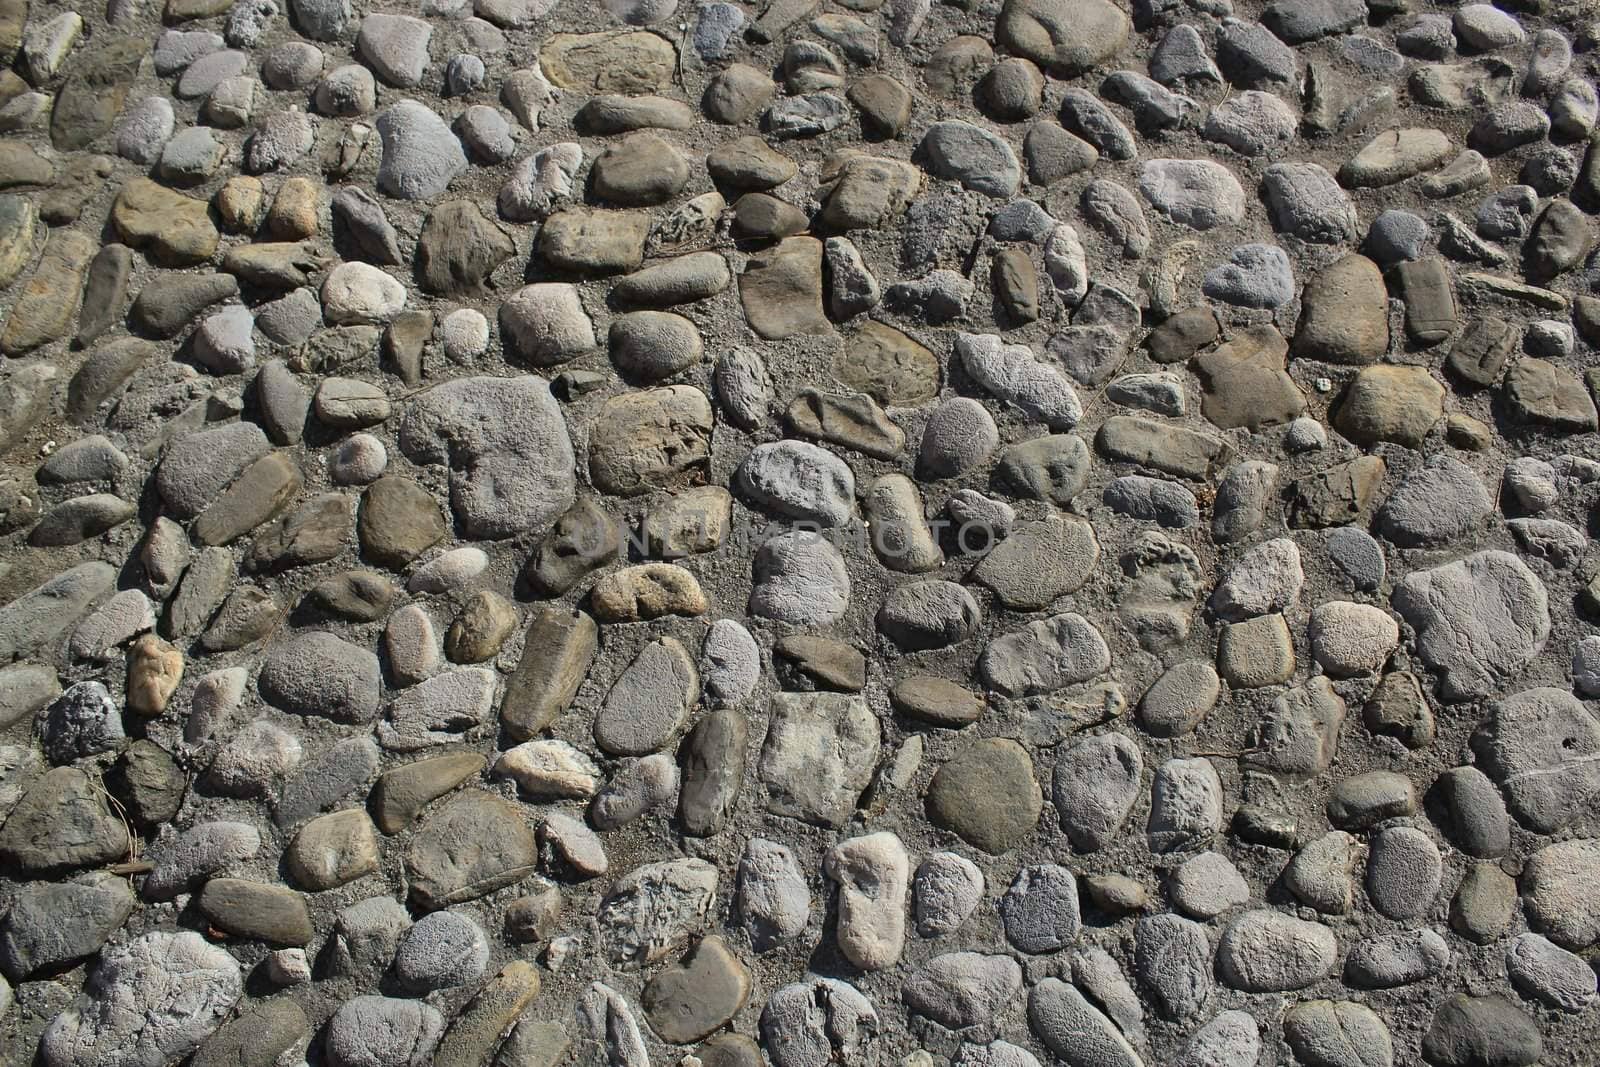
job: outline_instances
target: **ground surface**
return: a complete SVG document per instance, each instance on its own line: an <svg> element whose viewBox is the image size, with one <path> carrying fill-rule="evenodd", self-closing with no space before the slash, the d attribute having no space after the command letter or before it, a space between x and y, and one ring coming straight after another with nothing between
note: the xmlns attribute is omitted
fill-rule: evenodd
<svg viewBox="0 0 1600 1067"><path fill-rule="evenodd" d="M54 1065L291 1064L945 1065L1588 1064L1597 1008L1600 751L1600 588L1589 542L1600 471L1592 215L1600 206L1596 11L1564 0L1461 5L1414 0L1107 0L726 2L491 0L351 8L342 0L114 0L108 10L0 0L0 354L0 1061Z"/></svg>

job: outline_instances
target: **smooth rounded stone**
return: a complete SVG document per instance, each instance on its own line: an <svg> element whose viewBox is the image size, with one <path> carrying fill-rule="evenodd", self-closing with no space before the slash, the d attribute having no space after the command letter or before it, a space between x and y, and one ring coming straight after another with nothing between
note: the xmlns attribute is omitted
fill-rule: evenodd
<svg viewBox="0 0 1600 1067"><path fill-rule="evenodd" d="M324 716L338 723L369 723L377 713L381 683L377 658L373 653L325 632L310 632L299 635L269 653L257 681L264 700L291 714Z"/></svg>
<svg viewBox="0 0 1600 1067"><path fill-rule="evenodd" d="M1174 1061L1175 1067L1221 1067L1221 1065L1256 1062L1260 1057L1262 1045L1256 1021L1248 1012L1237 1010L1223 1011L1192 1035Z"/></svg>
<svg viewBox="0 0 1600 1067"><path fill-rule="evenodd" d="M675 148L661 137L651 132L637 132L629 135L603 152L595 161L591 169L591 180L595 194L602 199L625 205L648 205L662 203L672 198L687 184L689 173L688 163Z"/></svg>
<svg viewBox="0 0 1600 1067"><path fill-rule="evenodd" d="M1084 617L1075 613L1064 613L1031 623L1019 630L993 639L982 653L979 663L980 675L989 686L1009 698L1049 692L1093 678L1108 669L1111 663L1110 652L1099 630Z"/></svg>
<svg viewBox="0 0 1600 1067"><path fill-rule="evenodd" d="M1075 849L1085 852L1096 851L1112 842L1118 835L1140 793L1143 762L1137 744L1121 734L1105 733L1078 741L1059 752L1053 775L1052 799L1063 829Z"/></svg>
<svg viewBox="0 0 1600 1067"><path fill-rule="evenodd" d="M75 545L108 531L133 517L136 506L112 494L92 494L70 499L50 510L34 528L29 538L29 543L38 547Z"/></svg>
<svg viewBox="0 0 1600 1067"><path fill-rule="evenodd" d="M1213 992L1212 951L1204 926L1171 913L1141 918L1134 929L1138 940L1133 963L1141 983L1159 1014L1169 1019L1183 1019L1195 1015L1205 1007Z"/></svg>
<svg viewBox="0 0 1600 1067"><path fill-rule="evenodd" d="M755 446L736 471L735 484L741 492L764 507L792 518L809 520L828 527L845 525L852 515L855 481L849 466L841 459L819 446L797 441L787 440Z"/></svg>
<svg viewBox="0 0 1600 1067"><path fill-rule="evenodd" d="M988 114L1000 121L1007 122L1021 121L1037 113L1042 104L1042 97L1045 81L1034 63L1022 58L1003 59L988 71L979 88L979 100Z"/></svg>
<svg viewBox="0 0 1600 1067"><path fill-rule="evenodd" d="M489 566L489 556L482 550L472 546L443 551L415 569L407 583L408 590L414 593L445 593L460 592Z"/></svg>
<svg viewBox="0 0 1600 1067"><path fill-rule="evenodd" d="M1308 843L1295 854L1283 871L1283 883L1297 899L1323 913L1337 915L1350 913L1353 902L1352 869L1355 857L1354 851L1355 839L1348 833L1336 830L1322 835Z"/></svg>
<svg viewBox="0 0 1600 1067"><path fill-rule="evenodd" d="M1225 166L1211 161L1188 159L1153 159L1145 162L1140 170L1139 190L1156 210L1178 224L1202 231L1223 225L1236 224L1243 219L1246 205L1244 193L1237 179Z"/></svg>
<svg viewBox="0 0 1600 1067"><path fill-rule="evenodd" d="M161 157L164 147L175 131L175 119L171 102L164 97L152 96L144 99L127 110L117 125L115 145L117 154L135 163L145 165L153 164Z"/></svg>
<svg viewBox="0 0 1600 1067"><path fill-rule="evenodd" d="M1124 375L1113 380L1106 387L1106 396L1117 403L1172 417L1181 417L1187 413L1186 383L1178 375L1162 373Z"/></svg>
<svg viewBox="0 0 1600 1067"><path fill-rule="evenodd" d="M991 854L1001 854L1021 843L1037 824L1043 801L1027 751L1014 741L994 737L972 743L938 769L928 788L926 801L929 818L937 825L952 831L969 844Z"/></svg>
<svg viewBox="0 0 1600 1067"><path fill-rule="evenodd" d="M776 1067L826 1067L834 1063L853 1062L872 1063L880 1057L881 1023L871 1001L852 985L841 980L813 976L774 991L760 1017L760 1031L764 1041L762 1047Z"/></svg>
<svg viewBox="0 0 1600 1067"><path fill-rule="evenodd" d="M336 1011L328 1022L324 1042L328 1058L333 1067L409 1067L429 1060L443 1030L444 1021L438 1010L419 1000L399 999L375 995L362 995L349 1000Z"/></svg>
<svg viewBox="0 0 1600 1067"><path fill-rule="evenodd" d="M1507 975L1513 985L1525 996L1566 1012L1580 1012L1593 1001L1597 988L1596 974L1586 960L1557 946L1537 933L1525 933L1513 940L1506 952Z"/></svg>
<svg viewBox="0 0 1600 1067"><path fill-rule="evenodd" d="M1248 904L1250 896L1249 886L1232 863L1220 853L1208 851L1187 860L1173 871L1168 882L1169 895L1178 909L1197 919L1211 919L1233 908Z"/></svg>
<svg viewBox="0 0 1600 1067"><path fill-rule="evenodd" d="M1304 579L1298 546L1289 538L1278 538L1261 544L1248 551L1230 570L1227 577L1216 586L1208 604L1221 619L1236 622L1256 616L1283 611L1297 602Z"/></svg>
<svg viewBox="0 0 1600 1067"><path fill-rule="evenodd" d="M694 575L682 567L664 563L649 563L629 567L606 576L591 589L590 600L595 619L605 623L644 621L669 615L692 617L704 614L708 607L707 599Z"/></svg>
<svg viewBox="0 0 1600 1067"><path fill-rule="evenodd" d="M1223 144L1246 156L1260 156L1292 140L1298 123L1294 111L1275 94L1250 89L1221 102L1213 108L1201 132L1205 139Z"/></svg>
<svg viewBox="0 0 1600 1067"><path fill-rule="evenodd" d="M733 63L710 80L702 97L701 106L707 117L716 123L732 126L743 125L753 119L773 98L777 87L766 72L741 63Z"/></svg>
<svg viewBox="0 0 1600 1067"><path fill-rule="evenodd" d="M608 340L612 362L629 378L645 382L655 382L672 376L700 362L703 356L703 346L699 331L692 321L672 313L655 311L636 311L614 318L609 329Z"/></svg>
<svg viewBox="0 0 1600 1067"><path fill-rule="evenodd" d="M401 100L378 114L375 124L381 139L382 150L377 179L379 189L388 195L409 200L431 199L441 194L455 177L467 169L467 161L460 142L440 117L425 105L409 100ZM364 24L372 19L391 17L372 15L363 20Z"/></svg>
<svg viewBox="0 0 1600 1067"><path fill-rule="evenodd" d="M539 283L522 287L500 306L498 317L501 334L509 353L537 367L555 366L595 348L596 342L592 324L580 301L576 286L564 283Z"/></svg>
<svg viewBox="0 0 1600 1067"><path fill-rule="evenodd" d="M1415 789L1410 780L1397 772L1381 771L1368 772L1340 780L1334 787L1327 806L1330 823L1345 829L1365 830L1386 819L1415 814L1418 804Z"/></svg>
<svg viewBox="0 0 1600 1067"><path fill-rule="evenodd" d="M984 898L985 880L983 874L973 862L955 853L940 852L929 855L919 866L912 883L913 914L919 936L935 937L954 932L964 924Z"/></svg>
<svg viewBox="0 0 1600 1067"><path fill-rule="evenodd" d="M327 460L328 475L336 485L366 485L375 481L384 474L388 463L387 451L381 441L370 434L358 433L344 440Z"/></svg>
<svg viewBox="0 0 1600 1067"><path fill-rule="evenodd" d="M1389 614L1374 606L1342 601L1327 601L1313 609L1308 630L1312 658L1332 677L1347 677L1380 671L1399 644L1400 635L1398 625Z"/></svg>
<svg viewBox="0 0 1600 1067"><path fill-rule="evenodd" d="M1455 151L1448 136L1437 129L1425 128L1391 129L1376 135L1339 169L1339 182L1348 188L1388 186L1439 167L1452 157Z"/></svg>
<svg viewBox="0 0 1600 1067"><path fill-rule="evenodd" d="M921 439L918 457L918 468L924 475L940 478L955 477L984 463L999 444L999 434L992 417L980 403L967 397L952 397L941 402L928 419Z"/></svg>
<svg viewBox="0 0 1600 1067"><path fill-rule="evenodd" d="M932 124L920 142L919 151L928 168L935 176L957 181L964 187L997 198L1007 198L1016 192L1021 180L1021 168L1012 149L996 134L967 122L952 120Z"/></svg>
<svg viewBox="0 0 1600 1067"><path fill-rule="evenodd" d="M1352 1001L1309 1000L1295 1005L1284 1014L1283 1023L1285 1039L1296 1056L1309 1067L1394 1067L1393 1041L1387 1027L1380 1016L1365 1005Z"/></svg>
<svg viewBox="0 0 1600 1067"><path fill-rule="evenodd" d="M968 374L987 391L1025 415L1058 430L1072 429L1082 416L1082 405L1070 381L1051 366L1037 359L1029 346L1008 344L999 336L959 333L956 340L956 352Z"/></svg>
<svg viewBox="0 0 1600 1067"><path fill-rule="evenodd" d="M1385 915L1399 919L1415 918L1427 913L1439 891L1442 875L1442 861L1437 847L1421 830L1407 826L1385 828L1372 838L1366 876L1368 894L1376 908Z"/></svg>
<svg viewBox="0 0 1600 1067"><path fill-rule="evenodd" d="M1087 141L1051 122L1041 121L1031 126L1023 141L1023 156L1028 168L1029 179L1035 184L1048 186L1072 175L1089 169L1098 161L1100 154L1098 149Z"/></svg>
<svg viewBox="0 0 1600 1067"><path fill-rule="evenodd" d="M333 69L321 78L311 100L317 112L331 116L355 116L370 113L376 107L376 84L373 75L366 67L356 64L346 64Z"/></svg>
<svg viewBox="0 0 1600 1067"><path fill-rule="evenodd" d="M139 634L154 629L155 614L149 597L139 590L123 590L114 594L75 628L68 642L68 651L74 658L105 661L111 658L114 650ZM26 676L20 673L9 675L17 680L15 684L22 685ZM45 684L53 690L54 682L53 674ZM16 667L12 672L23 672L28 667ZM9 718L0 711L0 722ZM29 678L26 682L30 688L33 682ZM43 668L31 668L39 672Z"/></svg>
<svg viewBox="0 0 1600 1067"><path fill-rule="evenodd" d="M493 774L498 777L509 777L516 781L524 794L536 799L583 799L594 795L599 786L601 772L589 757L566 742L554 739L525 742L506 750L494 764Z"/></svg>
<svg viewBox="0 0 1600 1067"><path fill-rule="evenodd" d="M1116 1024L1079 991L1077 987L1050 976L1033 986L1028 998L1028 1018L1030 1027L1048 1049L1063 1062L1100 1065L1104 1067L1142 1067L1143 1062Z"/></svg>
<svg viewBox="0 0 1600 1067"><path fill-rule="evenodd" d="M1451 954L1448 944L1441 935L1430 929L1405 931L1366 938L1352 947L1346 958L1343 975L1345 982L1352 987L1370 989L1387 989L1427 980L1438 975L1449 965Z"/></svg>
<svg viewBox="0 0 1600 1067"><path fill-rule="evenodd" d="M57 696L61 691L55 672L51 667L34 664L17 664L0 669L0 727L8 727L32 716Z"/></svg>
<svg viewBox="0 0 1600 1067"><path fill-rule="evenodd" d="M981 560L970 576L994 592L1006 607L1021 610L1037 610L1047 607L1058 598L1079 589L1093 572L1100 555L1100 548L1091 524L1074 518L1053 517L1040 522L1018 525Z"/></svg>
<svg viewBox="0 0 1600 1067"><path fill-rule="evenodd" d="M396 977L410 990L420 993L466 984L481 976L487 968L490 951L488 939L476 923L461 913L446 911L437 911L420 919L407 930L399 942L393 964Z"/></svg>
<svg viewBox="0 0 1600 1067"><path fill-rule="evenodd" d="M1002 451L996 470L998 477L1015 495L1032 499L1047 500L1062 507L1069 506L1072 499L1086 488L1092 460L1087 445L1079 436L1053 433L1014 445Z"/></svg>
<svg viewBox="0 0 1600 1067"><path fill-rule="evenodd" d="M1181 737L1193 733L1215 705L1220 695L1220 680L1215 670L1210 664L1200 660L1185 660L1170 666L1146 691L1140 701L1138 711L1140 727L1153 735L1160 737Z"/></svg>
<svg viewBox="0 0 1600 1067"><path fill-rule="evenodd" d="M1363 368L1347 388L1334 413L1333 424L1344 435L1359 444L1375 444L1384 440L1419 449L1427 434L1443 413L1443 401L1446 391L1424 368L1379 365ZM1461 466L1458 460L1454 467L1445 467L1447 473Z"/></svg>
<svg viewBox="0 0 1600 1067"><path fill-rule="evenodd" d="M1593 130L1600 113L1600 95L1591 83L1581 78L1569 78L1562 82L1555 91L1548 107L1553 132L1560 137L1577 139L1587 137Z"/></svg>
<svg viewBox="0 0 1600 1067"><path fill-rule="evenodd" d="M1442 772L1432 789L1443 805L1448 817L1445 828L1459 848L1471 856L1494 857L1504 854L1510 846L1510 818L1500 792L1483 772L1476 767L1462 766Z"/></svg>
<svg viewBox="0 0 1600 1067"><path fill-rule="evenodd" d="M1092 0L1079 4L1070 4L1057 0L1006 0L995 27L995 40L1017 54L1027 57L1056 76L1070 77L1109 60L1124 46L1130 29L1129 19L1120 9L1105 0Z"/></svg>
<svg viewBox="0 0 1600 1067"><path fill-rule="evenodd" d="M937 956L907 977L902 985L902 998L911 1010L950 1029L964 1029L992 1020L1021 992L1023 975L1021 966L1010 957L969 952L955 952Z"/></svg>
<svg viewBox="0 0 1600 1067"><path fill-rule="evenodd" d="M284 854L284 864L297 885L313 892L335 888L377 871L379 866L379 849L372 821L362 809L347 809L311 820L298 831Z"/></svg>
<svg viewBox="0 0 1600 1067"><path fill-rule="evenodd" d="M141 886L141 895L148 901L165 901L196 888L203 879L234 864L244 863L254 857L260 849L260 835L252 825L236 822L218 821L199 823L162 842L156 853L155 865Z"/></svg>
<svg viewBox="0 0 1600 1067"><path fill-rule="evenodd" d="M896 683L890 690L890 701L897 711L921 722L956 729L980 719L986 706L982 698L960 685L937 677L917 675Z"/></svg>
<svg viewBox="0 0 1600 1067"><path fill-rule="evenodd" d="M321 288L324 319L330 323L342 325L387 322L400 312L406 300L405 286L384 271L367 263L353 262L340 264L329 273Z"/></svg>
<svg viewBox="0 0 1600 1067"><path fill-rule="evenodd" d="M59 765L120 748L125 740L120 710L104 685L95 681L84 681L70 686L44 709L41 715L40 730L45 753L52 763Z"/></svg>
<svg viewBox="0 0 1600 1067"><path fill-rule="evenodd" d="M999 908L1006 939L1018 951L1034 954L1055 952L1072 944L1077 940L1080 929L1078 894L1076 880L1069 869L1053 864L1044 864L1021 868L1000 902Z"/></svg>
<svg viewBox="0 0 1600 1067"><path fill-rule="evenodd" d="M1199 520L1199 509L1193 493L1185 487L1166 480L1139 475L1126 475L1114 479L1105 487L1102 499L1115 512L1143 521L1155 522L1166 528L1181 529L1195 526Z"/></svg>
<svg viewBox="0 0 1600 1067"><path fill-rule="evenodd" d="M1345 526L1330 531L1326 544L1330 560L1357 589L1368 592L1375 591L1382 585L1386 574L1386 564L1382 548L1376 540L1359 527Z"/></svg>
<svg viewBox="0 0 1600 1067"><path fill-rule="evenodd" d="M1456 11L1453 18L1453 27L1456 35L1462 43L1477 51L1492 51L1522 42L1525 37L1525 32L1514 16L1502 11L1487 3L1465 5Z"/></svg>
<svg viewBox="0 0 1600 1067"><path fill-rule="evenodd" d="M166 30L157 38L152 54L156 73L165 78L179 73L199 58L222 50L225 45L224 39L218 34L205 30Z"/></svg>
<svg viewBox="0 0 1600 1067"><path fill-rule="evenodd" d="M1233 988L1252 993L1285 992L1304 988L1324 978L1334 967L1338 953L1337 939L1332 930L1320 924L1295 918L1286 913L1270 909L1258 909L1246 912L1234 919L1224 931L1217 947L1217 970L1222 980Z"/></svg>
<svg viewBox="0 0 1600 1067"><path fill-rule="evenodd" d="M300 764L303 750L299 740L287 731L264 719L258 719L231 732L211 762L206 774L207 784L225 795L246 798L268 795L277 783L289 777Z"/></svg>
<svg viewBox="0 0 1600 1067"><path fill-rule="evenodd" d="M1202 283L1202 291L1212 299L1246 308L1273 308L1283 305L1295 296L1294 274L1286 252L1276 245L1260 244L1244 244L1233 249L1228 260L1207 272Z"/></svg>
<svg viewBox="0 0 1600 1067"><path fill-rule="evenodd" d="M178 99L189 100L200 99L211 93L220 83L243 74L249 67L251 58L248 54L237 50L227 49L206 54L197 58L185 68L174 87L173 93Z"/></svg>
<svg viewBox="0 0 1600 1067"><path fill-rule="evenodd" d="M839 886L837 940L840 951L854 965L869 972L891 966L899 960L903 946L910 861L898 838L888 832L848 839L830 850L824 857L824 873Z"/></svg>
<svg viewBox="0 0 1600 1067"><path fill-rule="evenodd" d="M311 85L322 71L325 58L321 50L305 42L288 42L267 51L261 62L261 78L269 88L277 90L292 90L303 89Z"/></svg>
<svg viewBox="0 0 1600 1067"><path fill-rule="evenodd" d="M1508 1000L1497 995L1475 996L1455 993L1437 1008L1422 1042L1422 1051L1427 1060L1442 1067L1470 1067L1477 1064L1493 1064L1508 1067L1528 1067L1540 1058L1543 1048L1539 1027L1528 1015Z"/></svg>
<svg viewBox="0 0 1600 1067"><path fill-rule="evenodd" d="M1363 256L1351 254L1338 260L1318 273L1305 288L1302 297L1303 311L1294 339L1294 355L1348 365L1362 365L1377 362L1387 350L1389 342L1387 290L1377 264Z"/></svg>
<svg viewBox="0 0 1600 1067"><path fill-rule="evenodd" d="M167 448L156 471L156 487L167 504L182 518L194 518L246 468L269 451L270 443L259 427L247 422L235 422L185 435Z"/></svg>
<svg viewBox="0 0 1600 1067"><path fill-rule="evenodd" d="M594 721L594 737L601 750L612 755L644 755L662 748L683 725L699 692L700 680L692 658L681 644L670 638L661 638L646 646L621 675L608 694Z"/></svg>
<svg viewBox="0 0 1600 1067"><path fill-rule="evenodd" d="M960 584L939 580L926 580L906 583L893 588L876 616L878 629L903 650L920 650L944 647L964 641L982 622L982 613L971 593Z"/></svg>
<svg viewBox="0 0 1600 1067"><path fill-rule="evenodd" d="M1168 760L1157 770L1152 787L1152 799L1147 833L1152 850L1165 852L1203 844L1222 827L1222 786L1214 767L1206 758Z"/></svg>

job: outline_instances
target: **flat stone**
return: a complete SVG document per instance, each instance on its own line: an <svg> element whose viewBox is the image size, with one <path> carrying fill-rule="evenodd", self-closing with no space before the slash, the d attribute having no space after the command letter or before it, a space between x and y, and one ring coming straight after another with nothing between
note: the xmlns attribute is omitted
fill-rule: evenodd
<svg viewBox="0 0 1600 1067"><path fill-rule="evenodd" d="M768 788L768 810L823 826L840 826L847 820L876 765L879 748L879 725L860 696L825 693L774 694L771 704L771 720L757 770Z"/></svg>

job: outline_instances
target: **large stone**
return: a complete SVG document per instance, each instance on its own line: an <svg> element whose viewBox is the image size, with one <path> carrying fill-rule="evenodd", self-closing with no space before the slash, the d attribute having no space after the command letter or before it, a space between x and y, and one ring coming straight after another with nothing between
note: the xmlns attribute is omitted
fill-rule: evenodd
<svg viewBox="0 0 1600 1067"><path fill-rule="evenodd" d="M51 143L59 152L83 151L110 130L126 100L129 89L136 79L142 57L148 49L148 37L115 38L95 51L75 57L70 74L57 93L51 116L50 129Z"/></svg>
<svg viewBox="0 0 1600 1067"><path fill-rule="evenodd" d="M1441 692L1445 699L1454 702L1487 696L1501 681L1514 675L1535 658L1543 648L1552 626L1545 586L1520 559L1503 551L1489 550L1431 569L1413 571L1397 583L1391 597L1394 607L1415 631L1417 655L1440 675Z"/></svg>
<svg viewBox="0 0 1600 1067"><path fill-rule="evenodd" d="M1111 665L1111 654L1098 629L1084 617L1075 613L1064 613L1034 622L1015 632L993 639L980 657L979 672L990 687L1009 697L1019 697L1051 692L1069 685L1086 681L1104 672Z"/></svg>
<svg viewBox="0 0 1600 1067"><path fill-rule="evenodd" d="M591 428L589 444L589 469L592 482L603 491L630 497L703 480L708 462L713 421L711 405L704 393L692 386L676 385L617 395L606 402Z"/></svg>
<svg viewBox="0 0 1600 1067"><path fill-rule="evenodd" d="M78 1067L90 1063L135 1067L161 1067L184 1059L216 1030L245 990L240 966L224 948L208 944L197 932L150 932L104 955L92 973L81 997L51 1020L39 1042L38 1058L45 1067Z"/></svg>
<svg viewBox="0 0 1600 1067"><path fill-rule="evenodd" d="M1475 742L1485 759L1486 769L1500 782L1512 812L1525 824L1543 835L1560 831L1583 816L1600 790L1600 766L1595 759L1600 750L1600 725L1582 702L1565 690L1540 686L1495 702Z"/></svg>
<svg viewBox="0 0 1600 1067"><path fill-rule="evenodd" d="M429 390L413 402L400 429L400 447L413 462L447 465L450 469L451 503L470 537L502 539L549 524L572 504L575 492L572 447L564 418L544 379L529 375L512 378L476 377L456 379Z"/></svg>
<svg viewBox="0 0 1600 1067"><path fill-rule="evenodd" d="M413 903L420 908L431 911L475 899L521 880L533 871L537 860L537 847L521 807L497 795L475 790L462 793L431 816L416 833L403 861Z"/></svg>
<svg viewBox="0 0 1600 1067"><path fill-rule="evenodd" d="M33 783L11 810L0 832L0 858L25 875L47 875L83 867L97 867L128 857L131 844L126 824L109 811L105 792L83 772L70 766L52 769Z"/></svg>
<svg viewBox="0 0 1600 1067"><path fill-rule="evenodd" d="M487 280L497 267L515 254L515 245L502 228L484 216L473 202L466 200L451 200L438 205L430 211L418 239L415 262L418 284L427 292L453 296L482 295Z"/></svg>
<svg viewBox="0 0 1600 1067"><path fill-rule="evenodd" d="M219 234L210 218L206 201L184 196L144 178L134 178L124 185L112 207L111 222L127 245L145 251L166 266L188 266L210 259L217 249Z"/></svg>
<svg viewBox="0 0 1600 1067"><path fill-rule="evenodd" d="M657 92L670 86L677 66L677 51L668 40L656 34L640 31L604 31L587 34L556 33L541 44L538 66L556 87L591 93L611 92L633 94Z"/></svg>
<svg viewBox="0 0 1600 1067"><path fill-rule="evenodd" d="M1306 286L1301 296L1303 309L1294 340L1294 352L1297 357L1323 360L1331 363L1364 365L1377 362L1387 351L1389 339L1387 289L1377 264L1361 255L1351 254L1337 260L1317 274Z"/></svg>
<svg viewBox="0 0 1600 1067"><path fill-rule="evenodd" d="M84 276L97 250L94 241L82 234L67 230L57 230L50 234L38 267L21 292L15 296L4 330L0 335L0 353L14 357L21 356L43 345L67 337L79 307Z"/></svg>
<svg viewBox="0 0 1600 1067"><path fill-rule="evenodd" d="M880 726L861 696L827 693L779 693L772 697L770 724L757 771L768 790L768 810L824 826L840 827L848 820L877 763L880 744Z"/></svg>
<svg viewBox="0 0 1600 1067"><path fill-rule="evenodd" d="M1202 413L1215 425L1222 429L1246 428L1254 431L1292 421L1304 411L1305 398L1284 367L1288 347L1281 334L1271 326L1255 326L1241 329L1225 343L1195 357L1194 365L1203 382Z"/></svg>
<svg viewBox="0 0 1600 1067"><path fill-rule="evenodd" d="M1071 77L1110 60L1125 44L1130 28L1129 18L1108 0L1007 0L995 25L996 41L1061 77Z"/></svg>
<svg viewBox="0 0 1600 1067"><path fill-rule="evenodd" d="M929 784L926 799L929 817L936 824L952 831L969 844L996 856L1020 844L1033 831L1042 808L1042 795L1034 777L1032 761L1026 749L1013 740L992 737L972 743L940 768Z"/></svg>
<svg viewBox="0 0 1600 1067"><path fill-rule="evenodd" d="M798 335L829 332L831 328L822 306L822 242L812 237L789 237L767 252L752 258L745 272L739 276L739 292L746 319L757 334L771 341Z"/></svg>

